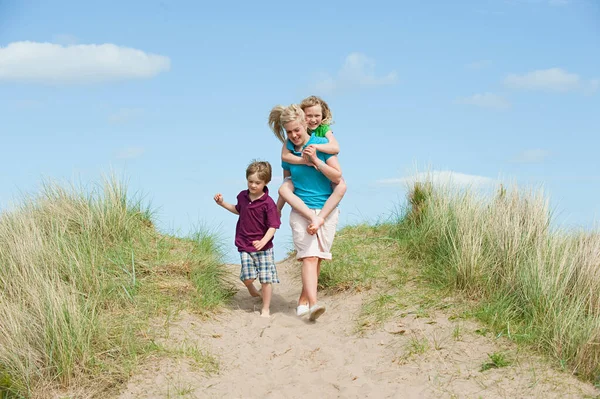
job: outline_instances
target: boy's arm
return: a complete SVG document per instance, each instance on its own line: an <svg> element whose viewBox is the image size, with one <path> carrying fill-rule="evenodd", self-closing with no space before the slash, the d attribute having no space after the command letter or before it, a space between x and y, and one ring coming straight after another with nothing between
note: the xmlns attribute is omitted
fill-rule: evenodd
<svg viewBox="0 0 600 399"><path fill-rule="evenodd" d="M337 140L334 136L331 130L328 130L325 136L328 140L328 143L320 144L315 144L313 145L318 151L333 155L337 155L340 151L339 144Z"/></svg>
<svg viewBox="0 0 600 399"><path fill-rule="evenodd" d="M233 213L237 215L239 215L239 213L236 208L235 205L228 203L223 200L223 195L219 193L214 196L214 198L215 202L219 205Z"/></svg>
<svg viewBox="0 0 600 399"><path fill-rule="evenodd" d="M263 237L259 242L259 240L253 241L252 245L254 246L257 251L261 251L264 246L272 239L276 231L276 227L272 227L267 230L267 231Z"/></svg>
<svg viewBox="0 0 600 399"><path fill-rule="evenodd" d="M307 164L307 162L300 156L298 156L294 155L287 147L285 143L282 148L281 158L284 161L291 164Z"/></svg>

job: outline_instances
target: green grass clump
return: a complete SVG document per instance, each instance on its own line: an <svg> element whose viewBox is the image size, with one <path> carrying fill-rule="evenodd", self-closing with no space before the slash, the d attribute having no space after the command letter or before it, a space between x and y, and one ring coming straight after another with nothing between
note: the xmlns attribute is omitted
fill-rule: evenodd
<svg viewBox="0 0 600 399"><path fill-rule="evenodd" d="M222 251L220 242L214 234L210 234L204 231L194 233L192 239L194 243L194 247L187 257L188 261L193 265L190 278L194 285L198 294L194 299L199 309L204 312L211 311L219 306L232 297L235 292L234 288L225 283L226 270L223 267Z"/></svg>
<svg viewBox="0 0 600 399"><path fill-rule="evenodd" d="M483 363L480 369L481 372L494 368L499 368L506 367L511 364L507 357L505 353L501 352L496 352L487 355L491 361Z"/></svg>
<svg viewBox="0 0 600 399"><path fill-rule="evenodd" d="M389 267L399 262L398 242L387 233L393 226L386 224L371 226L363 224L359 225L346 227L337 233L332 250L334 260L323 262L319 281L319 288L335 291L353 290L358 291L370 289L373 285L406 278L399 269Z"/></svg>
<svg viewBox="0 0 600 399"><path fill-rule="evenodd" d="M153 226L151 211L143 206L140 200L129 196L125 185L114 179L108 179L105 183L90 190L78 187L65 188L53 183L44 184L39 195L27 197L13 209L0 215L0 394L6 397L23 397L42 396L50 389L67 389L76 384L97 384L96 390L121 381L139 356L152 350L151 342L140 333L145 322L162 307L159 301L170 296L161 282L178 273L177 264L186 265L192 272L183 274L189 286L189 275L194 276L193 281L207 279L208 283L192 285L188 296L205 298L199 305L213 308L225 298L226 286L219 277L218 252L216 247L205 248L202 242L179 240L160 235Z"/></svg>
<svg viewBox="0 0 600 399"><path fill-rule="evenodd" d="M475 314L505 336L531 344L569 366L573 372L593 381L600 373L600 237L598 233L569 232L551 228L551 215L548 202L541 192L525 192L501 188L495 195L487 196L467 190L436 186L428 183L416 186L409 196L410 207L398 222L396 234L412 258L419 261L423 269L423 275L437 287L459 290L480 304Z"/></svg>

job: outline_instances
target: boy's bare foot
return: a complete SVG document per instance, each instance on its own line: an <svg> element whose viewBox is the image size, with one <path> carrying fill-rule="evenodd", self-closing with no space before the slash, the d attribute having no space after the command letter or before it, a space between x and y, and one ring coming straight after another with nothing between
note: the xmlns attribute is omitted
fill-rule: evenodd
<svg viewBox="0 0 600 399"><path fill-rule="evenodd" d="M253 284L248 286L247 287L249 292L252 297L262 297L261 292L257 291Z"/></svg>
<svg viewBox="0 0 600 399"><path fill-rule="evenodd" d="M270 313L269 309L262 309L261 312L261 317L268 318L270 317Z"/></svg>
<svg viewBox="0 0 600 399"><path fill-rule="evenodd" d="M307 232L312 235L316 234L316 233L320 227L324 225L324 220L321 216L315 215L312 219L307 229Z"/></svg>

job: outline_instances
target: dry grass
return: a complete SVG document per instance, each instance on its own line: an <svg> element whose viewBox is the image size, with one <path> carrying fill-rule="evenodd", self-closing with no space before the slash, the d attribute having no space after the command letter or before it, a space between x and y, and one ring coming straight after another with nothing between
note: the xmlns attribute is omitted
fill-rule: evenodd
<svg viewBox="0 0 600 399"><path fill-rule="evenodd" d="M468 190L435 186L429 183L414 187L418 194L410 193L411 207L399 222L397 235L406 245L414 259L420 260L424 267L424 275L438 286L460 290L480 303L478 317L492 324L495 329L516 340L526 342L549 354L575 373L594 381L600 374L600 235L596 232L570 232L552 228L551 215L547 200L541 192L524 192L515 188L507 190L502 187L495 195L487 196Z"/></svg>
<svg viewBox="0 0 600 399"><path fill-rule="evenodd" d="M19 206L0 215L0 366L0 395L8 397L45 397L50 389L68 389L76 385L89 387L88 392L99 392L123 380L140 356L154 350L150 341L142 332L149 317L162 309L175 290L181 290L198 311L216 307L227 295L228 291L221 278L220 257L214 236L205 235L183 240L161 236L153 227L150 210L142 208L140 201L129 197L125 186L114 179L109 179L101 186L90 189L79 187L64 188L54 183L46 183L39 195L25 198ZM183 278L161 278L162 274ZM168 292L161 294L160 286Z"/></svg>

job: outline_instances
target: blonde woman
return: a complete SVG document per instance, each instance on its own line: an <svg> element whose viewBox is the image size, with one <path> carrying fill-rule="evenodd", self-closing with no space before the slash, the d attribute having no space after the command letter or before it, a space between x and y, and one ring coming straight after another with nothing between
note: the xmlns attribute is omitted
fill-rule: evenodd
<svg viewBox="0 0 600 399"><path fill-rule="evenodd" d="M319 97L315 96L309 96L302 101L299 105L305 114L308 133L319 137L323 137L327 139L324 144L312 144L318 151L333 155L338 155L340 148L339 144L337 140L330 129L330 125L333 121L332 113L327 103ZM323 224L325 219L338 205L342 199L346 191L346 184L343 179L337 184L333 184L333 190L332 194L322 208L320 213L316 215L312 212L294 192L294 186L289 178L283 182L278 191L280 196L298 212L311 221L307 230L310 234L314 234ZM281 160L291 164L310 164L305 158L296 155L287 148L285 135L281 132L277 136L283 143Z"/></svg>
<svg viewBox="0 0 600 399"><path fill-rule="evenodd" d="M282 161L284 179L291 178L296 194L314 215L319 215L323 207L333 192L332 184L339 184L342 179L342 172L337 156L318 151L314 145L327 143L327 139L308 134L305 115L300 106L294 104L287 107L277 106L272 109L269 118L269 124L276 136L283 142L286 137L285 144L295 156L303 156L310 164L293 164ZM302 316L308 314L311 321L315 320L325 312L325 307L317 303L317 289L321 260L331 258L331 250L339 215L339 209L333 209L313 235L307 231L311 221L292 208L290 215L290 224L298 260L302 261L302 291L298 300L297 315ZM279 197L277 205L280 212L285 203L283 198Z"/></svg>

